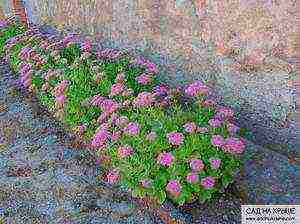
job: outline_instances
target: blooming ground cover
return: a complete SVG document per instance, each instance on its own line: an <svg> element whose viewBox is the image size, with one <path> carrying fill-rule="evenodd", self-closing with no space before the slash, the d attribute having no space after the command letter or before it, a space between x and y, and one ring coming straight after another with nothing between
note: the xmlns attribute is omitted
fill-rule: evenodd
<svg viewBox="0 0 300 224"><path fill-rule="evenodd" d="M20 85L30 91L35 93L40 101L57 119L66 124L69 130L90 150L95 153L107 171L103 178L110 184L119 184L129 189L134 196L142 197L147 196L153 197L162 203L167 197L179 205L197 200L203 202L219 195L234 180L234 176L241 166L240 156L245 149L245 142L242 137L242 131L234 123L234 113L231 108L218 106L210 97L211 88L199 80L183 88L173 88L164 83L159 82L159 67L143 57L134 58L124 51L117 51L113 49L102 49L95 51L93 43L89 40L82 41L74 34L70 34L63 38L43 36L34 26L26 30L16 22L1 21L0 52L6 59L18 77Z"/></svg>

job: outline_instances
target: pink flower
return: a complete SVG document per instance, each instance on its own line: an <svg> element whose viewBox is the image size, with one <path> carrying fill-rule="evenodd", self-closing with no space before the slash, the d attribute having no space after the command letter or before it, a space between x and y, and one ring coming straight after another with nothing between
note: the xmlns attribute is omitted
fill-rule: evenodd
<svg viewBox="0 0 300 224"><path fill-rule="evenodd" d="M23 86L27 88L32 84L32 82L31 78L27 78L29 79L25 79L23 83Z"/></svg>
<svg viewBox="0 0 300 224"><path fill-rule="evenodd" d="M60 105L64 105L66 101L66 99L65 95L61 95L57 97L56 96L56 100Z"/></svg>
<svg viewBox="0 0 300 224"><path fill-rule="evenodd" d="M126 100L122 103L122 107L127 108L129 108L131 105L131 101L130 100Z"/></svg>
<svg viewBox="0 0 300 224"><path fill-rule="evenodd" d="M60 82L54 89L53 95L56 97L58 97L58 96L63 94L68 84L67 80L64 80Z"/></svg>
<svg viewBox="0 0 300 224"><path fill-rule="evenodd" d="M197 173L192 172L188 174L186 178L188 183L192 183L193 184L198 182L199 181L199 177L198 177Z"/></svg>
<svg viewBox="0 0 300 224"><path fill-rule="evenodd" d="M174 160L174 156L171 153L167 152L163 152L159 154L157 158L157 163L164 166L171 166L171 164L172 164Z"/></svg>
<svg viewBox="0 0 300 224"><path fill-rule="evenodd" d="M220 119L218 120L223 120L232 118L234 115L234 111L231 109L227 107L220 107L217 111L216 115L215 113L215 118Z"/></svg>
<svg viewBox="0 0 300 224"><path fill-rule="evenodd" d="M121 94L124 89L124 87L122 83L116 83L117 84L113 84L111 87L111 91L110 92L111 96L115 96Z"/></svg>
<svg viewBox="0 0 300 224"><path fill-rule="evenodd" d="M150 188L152 185L152 181L148 179L145 179L141 181L141 184L143 188Z"/></svg>
<svg viewBox="0 0 300 224"><path fill-rule="evenodd" d="M225 144L223 146L224 151L229 152L235 154L242 154L244 152L245 148L245 141L242 140L237 138L232 137L225 139Z"/></svg>
<svg viewBox="0 0 300 224"><path fill-rule="evenodd" d="M105 100L101 102L100 106L102 110L110 114L116 111L117 109L118 111L119 105L116 101L108 99L105 99Z"/></svg>
<svg viewBox="0 0 300 224"><path fill-rule="evenodd" d="M107 122L103 123L102 123L99 128L104 130L108 130L111 126L111 124Z"/></svg>
<svg viewBox="0 0 300 224"><path fill-rule="evenodd" d="M215 179L212 177L206 177L202 179L201 184L205 189L207 189L212 188L215 184Z"/></svg>
<svg viewBox="0 0 300 224"><path fill-rule="evenodd" d="M146 74L143 74L139 76L137 78L136 76L136 81L140 84L145 85L149 84L151 81L151 76Z"/></svg>
<svg viewBox="0 0 300 224"><path fill-rule="evenodd" d="M116 82L118 83L122 83L123 82L125 78L125 74L123 73L119 73L118 75L117 73Z"/></svg>
<svg viewBox="0 0 300 224"><path fill-rule="evenodd" d="M42 43L41 41L40 48L41 48L45 50L49 47L49 43L47 41L43 41Z"/></svg>
<svg viewBox="0 0 300 224"><path fill-rule="evenodd" d="M220 167L221 163L221 159L217 158L210 158L209 162L210 160L210 164L212 168L213 169L218 169Z"/></svg>
<svg viewBox="0 0 300 224"><path fill-rule="evenodd" d="M97 121L97 123L101 124L107 120L109 116L109 113L105 112L102 112L98 118Z"/></svg>
<svg viewBox="0 0 300 224"><path fill-rule="evenodd" d="M146 65L148 72L155 74L159 73L158 72L158 70L157 65L152 62L148 61L147 61Z"/></svg>
<svg viewBox="0 0 300 224"><path fill-rule="evenodd" d="M194 83L187 86L186 90L185 88L185 93L189 95L190 96L195 97L199 95L200 94L208 95L210 91L210 88L204 85L202 81L198 81Z"/></svg>
<svg viewBox="0 0 300 224"><path fill-rule="evenodd" d="M198 127L197 130L197 132L201 133L205 133L208 132L208 128L206 127Z"/></svg>
<svg viewBox="0 0 300 224"><path fill-rule="evenodd" d="M78 133L80 135L82 135L85 131L87 127L85 126L87 125L81 124L83 125L79 125L76 127L76 130L78 130L77 134Z"/></svg>
<svg viewBox="0 0 300 224"><path fill-rule="evenodd" d="M164 84L161 84L155 87L155 92L159 94L166 94L170 91L170 87L168 85Z"/></svg>
<svg viewBox="0 0 300 224"><path fill-rule="evenodd" d="M42 87L42 91L47 91L49 88L49 82L48 84L47 82L43 84Z"/></svg>
<svg viewBox="0 0 300 224"><path fill-rule="evenodd" d="M121 131L117 131L113 132L111 137L112 141L118 141L121 137L122 134Z"/></svg>
<svg viewBox="0 0 300 224"><path fill-rule="evenodd" d="M111 161L111 156L105 155L100 155L100 157L96 159L96 164L99 165L102 163L107 163Z"/></svg>
<svg viewBox="0 0 300 224"><path fill-rule="evenodd" d="M119 117L119 115L115 113L113 113L112 115L111 113L110 121L112 124L116 124L116 122Z"/></svg>
<svg viewBox="0 0 300 224"><path fill-rule="evenodd" d="M90 103L94 106L98 106L106 99L99 94L94 96L93 96L90 101Z"/></svg>
<svg viewBox="0 0 300 224"><path fill-rule="evenodd" d="M170 193L172 196L177 197L179 196L181 192L181 187L182 189L181 185L178 180L170 180L167 185L166 187L166 191Z"/></svg>
<svg viewBox="0 0 300 224"><path fill-rule="evenodd" d="M202 160L198 159L191 159L189 164L191 169L196 172L202 171L204 168L204 164Z"/></svg>
<svg viewBox="0 0 300 224"><path fill-rule="evenodd" d="M237 126L231 123L228 123L228 130L231 135L232 135L236 134L239 130L240 128Z"/></svg>
<svg viewBox="0 0 300 224"><path fill-rule="evenodd" d="M22 49L18 55L18 58L19 56L21 60L28 60L29 56L29 53L28 53L30 50L30 48L24 47L26 48L22 48Z"/></svg>
<svg viewBox="0 0 300 224"><path fill-rule="evenodd" d="M191 133L192 133L196 132L197 128L197 125L193 122L189 122L187 123L183 126L186 132Z"/></svg>
<svg viewBox="0 0 300 224"><path fill-rule="evenodd" d="M121 158L125 158L129 156L133 153L133 149L129 146L122 146L118 148L118 156Z"/></svg>
<svg viewBox="0 0 300 224"><path fill-rule="evenodd" d="M124 132L129 135L137 135L139 132L139 124L135 122L131 122L124 128Z"/></svg>
<svg viewBox="0 0 300 224"><path fill-rule="evenodd" d="M133 96L134 91L131 89L129 88L127 89L122 92L122 96L125 97Z"/></svg>
<svg viewBox="0 0 300 224"><path fill-rule="evenodd" d="M149 133L146 137L147 140L150 141L154 141L157 137L157 136L156 132L153 131Z"/></svg>
<svg viewBox="0 0 300 224"><path fill-rule="evenodd" d="M210 99L206 100L205 100L202 105L205 107L214 107L216 104L216 102L212 100L208 100Z"/></svg>
<svg viewBox="0 0 300 224"><path fill-rule="evenodd" d="M212 138L211 143L215 146L220 147L224 145L224 138L220 135L213 135Z"/></svg>
<svg viewBox="0 0 300 224"><path fill-rule="evenodd" d="M103 129L99 129L94 136L92 141L91 143L92 147L97 148L104 144L106 141L109 135L109 132L107 130Z"/></svg>
<svg viewBox="0 0 300 224"><path fill-rule="evenodd" d="M91 40L86 40L83 44L82 42L81 49L83 52L90 52L92 49L92 44Z"/></svg>
<svg viewBox="0 0 300 224"><path fill-rule="evenodd" d="M126 116L122 116L118 118L117 117L115 124L119 127L123 127L128 124L129 120Z"/></svg>
<svg viewBox="0 0 300 224"><path fill-rule="evenodd" d="M221 126L222 122L221 120L217 119L213 119L215 118L211 119L208 121L208 122L211 127L216 128Z"/></svg>
<svg viewBox="0 0 300 224"><path fill-rule="evenodd" d="M107 177L107 182L110 184L114 184L118 181L119 177L119 171L115 169L110 171L109 171L106 177Z"/></svg>
<svg viewBox="0 0 300 224"><path fill-rule="evenodd" d="M169 133L168 132L167 136L169 143L177 146L181 145L184 139L184 135L183 134L179 132L174 131Z"/></svg>
<svg viewBox="0 0 300 224"><path fill-rule="evenodd" d="M149 106L154 102L154 98L152 93L146 92L141 92L143 93L139 93L137 97L134 99L133 104L134 106L139 107L145 107Z"/></svg>
<svg viewBox="0 0 300 224"><path fill-rule="evenodd" d="M55 76L55 74L53 70L49 70L46 75L45 78L46 81L48 82L49 81L51 77Z"/></svg>

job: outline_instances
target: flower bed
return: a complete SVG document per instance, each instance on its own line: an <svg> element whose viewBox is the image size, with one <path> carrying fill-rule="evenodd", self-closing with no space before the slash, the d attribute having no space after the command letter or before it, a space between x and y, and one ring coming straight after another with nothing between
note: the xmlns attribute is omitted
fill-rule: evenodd
<svg viewBox="0 0 300 224"><path fill-rule="evenodd" d="M183 88L172 88L158 81L158 66L142 57L134 58L125 52L109 49L93 50L93 43L89 40L80 43L76 35L71 34L61 39L54 37L47 38L36 29L31 28L27 30L16 23L6 23L2 22L0 36L0 51L5 57L14 71L19 75L18 79L21 86L36 94L41 104L54 114L57 119L66 124L70 130L87 148L95 153L107 171L103 178L110 184L119 184L131 190L133 195L140 197L148 196L156 198L161 204L167 198L172 199L175 203L180 204L197 200L203 202L223 192L228 185L234 181L234 176L241 166L240 156L246 147L238 127L233 124L234 114L230 108L217 106L213 100L209 98L211 89L202 82L198 81Z"/></svg>

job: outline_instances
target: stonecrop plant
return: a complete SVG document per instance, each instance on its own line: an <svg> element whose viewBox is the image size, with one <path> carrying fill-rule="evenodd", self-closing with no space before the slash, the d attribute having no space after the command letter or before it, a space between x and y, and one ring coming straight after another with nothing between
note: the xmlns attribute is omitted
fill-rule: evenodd
<svg viewBox="0 0 300 224"><path fill-rule="evenodd" d="M242 165L240 155L245 151L245 142L234 122L234 113L231 108L218 106L210 97L211 89L201 81L197 81L182 88L172 88L165 84L158 81L159 68L156 64L142 57L133 58L125 52L109 49L93 50L93 44L89 39L81 43L75 34L71 34L62 39L55 37L47 37L34 28L26 30L16 23L2 23L1 30L0 51L5 53L5 57L15 72L19 75L18 79L21 86L36 94L41 104L48 108L55 116L59 120L67 125L70 130L100 159L102 165L107 171L103 179L110 184L119 184L131 191L134 196L141 197L149 196L156 198L161 204L168 198L181 205L187 202L210 200L214 195L224 191L228 185L234 181L234 177Z"/></svg>

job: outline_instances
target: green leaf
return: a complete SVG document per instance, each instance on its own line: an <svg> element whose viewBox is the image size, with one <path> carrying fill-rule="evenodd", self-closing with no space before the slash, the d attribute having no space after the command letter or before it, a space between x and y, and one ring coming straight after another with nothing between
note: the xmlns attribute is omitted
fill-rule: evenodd
<svg viewBox="0 0 300 224"><path fill-rule="evenodd" d="M141 189L138 187L134 188L134 190L132 192L132 196L135 197L142 197L143 193Z"/></svg>
<svg viewBox="0 0 300 224"><path fill-rule="evenodd" d="M158 191L156 195L159 203L161 204L165 201L166 197L166 192L163 190L159 191Z"/></svg>
<svg viewBox="0 0 300 224"><path fill-rule="evenodd" d="M222 177L222 183L225 188L231 183L234 181L233 177L231 177L233 176L227 173L224 173Z"/></svg>

